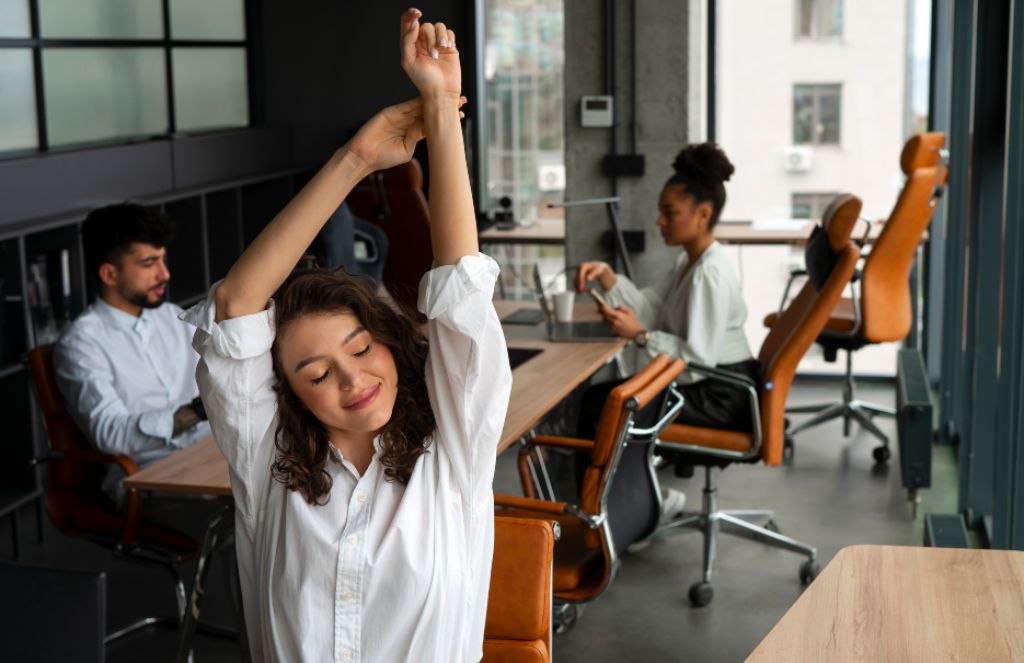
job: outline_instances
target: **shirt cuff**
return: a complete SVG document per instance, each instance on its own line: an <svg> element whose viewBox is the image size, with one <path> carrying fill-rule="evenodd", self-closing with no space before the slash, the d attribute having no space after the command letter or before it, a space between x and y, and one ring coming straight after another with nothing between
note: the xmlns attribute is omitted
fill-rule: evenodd
<svg viewBox="0 0 1024 663"><path fill-rule="evenodd" d="M474 256L464 256L454 265L446 265L434 268L425 274L421 280L419 289L418 308L428 319L435 319L476 293L486 293L487 301L491 299L495 282L500 271L496 262L484 254L480 253Z"/></svg>
<svg viewBox="0 0 1024 663"><path fill-rule="evenodd" d="M267 308L262 311L216 322L216 306L215 293L221 281L217 281L211 288L205 300L197 304L180 316L183 321L196 327L197 331L193 340L193 347L202 355L204 346L209 346L219 355L235 359L245 359L261 355L269 351L276 335L275 306L273 300L269 302Z"/></svg>
<svg viewBox="0 0 1024 663"><path fill-rule="evenodd" d="M172 439L174 422L174 413L176 408L166 408L168 409L155 410L146 412L140 415L138 425L140 432L150 437L157 438L167 443Z"/></svg>

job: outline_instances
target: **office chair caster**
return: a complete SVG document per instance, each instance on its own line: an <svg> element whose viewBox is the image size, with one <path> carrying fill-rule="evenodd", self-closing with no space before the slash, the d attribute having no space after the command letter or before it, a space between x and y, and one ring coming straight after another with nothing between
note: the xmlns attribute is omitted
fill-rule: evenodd
<svg viewBox="0 0 1024 663"><path fill-rule="evenodd" d="M556 607L554 618L555 624L555 635L563 635L567 633L572 629L576 622L580 613L580 608L575 604L562 604Z"/></svg>
<svg viewBox="0 0 1024 663"><path fill-rule="evenodd" d="M807 560L800 566L799 574L801 583L805 586L809 585L817 576L821 569L815 560Z"/></svg>
<svg viewBox="0 0 1024 663"><path fill-rule="evenodd" d="M785 463L791 463L793 459L795 450L794 441L792 437L788 435L784 436L783 459Z"/></svg>
<svg viewBox="0 0 1024 663"><path fill-rule="evenodd" d="M872 455L876 463L881 464L887 464L891 457L891 450L886 446L878 446L872 450Z"/></svg>
<svg viewBox="0 0 1024 663"><path fill-rule="evenodd" d="M688 593L689 600L694 607L705 607L712 601L714 592L711 584L707 582L697 582L690 586Z"/></svg>

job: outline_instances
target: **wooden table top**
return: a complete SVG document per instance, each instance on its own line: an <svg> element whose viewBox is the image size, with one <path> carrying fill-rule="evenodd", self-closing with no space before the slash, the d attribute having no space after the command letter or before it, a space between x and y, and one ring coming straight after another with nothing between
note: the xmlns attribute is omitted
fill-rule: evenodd
<svg viewBox="0 0 1024 663"><path fill-rule="evenodd" d="M545 325L505 325L508 346L514 348L535 348L543 351L513 370L513 382L508 411L498 449L498 454L512 446L535 426L551 409L614 356L624 346L624 341L554 343L546 340ZM211 436L158 462L123 480L126 488L166 492L215 495L231 495L227 464ZM495 301L495 308L500 318L519 308L537 308L537 303L528 301ZM578 319L598 319L595 304L588 302L577 304L575 315Z"/></svg>
<svg viewBox="0 0 1024 663"><path fill-rule="evenodd" d="M752 653L747 662L835 662L840 661L910 663L921 661L977 662L1024 661L1024 552L991 550L927 548L865 545L843 548Z"/></svg>
<svg viewBox="0 0 1024 663"><path fill-rule="evenodd" d="M716 239L723 244L798 244L807 240L816 221L808 220L802 225L790 227L778 227L772 224L760 224L755 221L731 221L727 220L721 222L715 227L714 232ZM867 240L868 245L872 243L878 238L884 226L884 223L872 222ZM865 227L863 222L856 224L851 237L859 241L863 236Z"/></svg>
<svg viewBox="0 0 1024 663"><path fill-rule="evenodd" d="M506 230L500 229L495 226L479 233L479 242L484 243L527 244L563 244L566 236L564 218L553 218L541 217L533 224L526 226L519 226Z"/></svg>

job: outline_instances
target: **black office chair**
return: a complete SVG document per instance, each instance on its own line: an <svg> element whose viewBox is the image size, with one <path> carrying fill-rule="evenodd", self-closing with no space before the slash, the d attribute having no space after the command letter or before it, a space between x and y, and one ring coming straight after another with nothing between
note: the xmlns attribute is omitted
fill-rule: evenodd
<svg viewBox="0 0 1024 663"><path fill-rule="evenodd" d="M100 663L105 660L106 603L106 578L103 572L40 567L0 562L0 628L1 658L8 663L48 661L74 661L78 663Z"/></svg>

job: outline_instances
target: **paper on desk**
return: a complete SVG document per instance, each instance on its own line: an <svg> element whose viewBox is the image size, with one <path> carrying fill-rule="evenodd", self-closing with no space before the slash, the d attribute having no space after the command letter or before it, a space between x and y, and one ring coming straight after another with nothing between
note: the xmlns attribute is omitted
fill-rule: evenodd
<svg viewBox="0 0 1024 663"><path fill-rule="evenodd" d="M752 224L753 229L763 231L795 231L803 229L811 221L807 219L774 218L764 218L760 219L755 219Z"/></svg>

